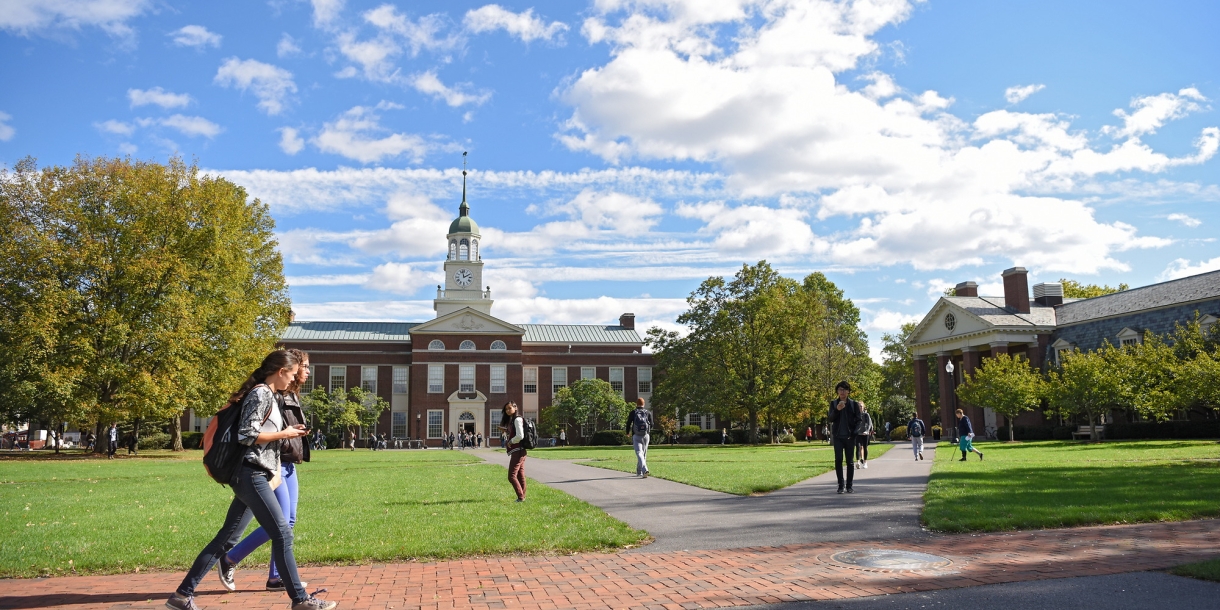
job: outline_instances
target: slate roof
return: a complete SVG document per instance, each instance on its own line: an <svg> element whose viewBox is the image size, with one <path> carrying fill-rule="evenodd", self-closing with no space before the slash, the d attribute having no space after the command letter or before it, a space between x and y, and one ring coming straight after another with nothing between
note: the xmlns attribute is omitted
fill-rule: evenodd
<svg viewBox="0 0 1220 610"><path fill-rule="evenodd" d="M1118 315L1212 298L1220 298L1220 270L1092 298L1066 303L1057 308L1058 325L1063 326Z"/></svg>
<svg viewBox="0 0 1220 610"><path fill-rule="evenodd" d="M1031 312L1027 314L1016 313L1004 307L1004 297L942 297L947 301L956 306L966 310L982 319L989 324L997 326L1026 326L1030 327L1041 326L1056 326L1056 309L1031 302Z"/></svg>
<svg viewBox="0 0 1220 610"><path fill-rule="evenodd" d="M382 342L407 342L411 340L409 330L419 323L407 322L292 322L285 331L282 340L308 341L359 341Z"/></svg>
<svg viewBox="0 0 1220 610"><path fill-rule="evenodd" d="M642 337L633 329L628 329L620 326L588 325L523 324L522 324L526 332L522 339L523 343L589 343L612 344L642 344Z"/></svg>

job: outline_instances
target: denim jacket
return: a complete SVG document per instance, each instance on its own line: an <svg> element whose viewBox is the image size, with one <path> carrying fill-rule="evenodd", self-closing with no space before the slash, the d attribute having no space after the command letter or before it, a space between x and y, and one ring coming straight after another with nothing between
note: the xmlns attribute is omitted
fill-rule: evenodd
<svg viewBox="0 0 1220 610"><path fill-rule="evenodd" d="M238 442L249 447L245 454L245 461L255 467L271 473L279 472L280 467L280 440L259 444L256 440L261 431L282 431L284 421L274 392L265 385L259 385L249 391L243 399L241 419L238 435Z"/></svg>

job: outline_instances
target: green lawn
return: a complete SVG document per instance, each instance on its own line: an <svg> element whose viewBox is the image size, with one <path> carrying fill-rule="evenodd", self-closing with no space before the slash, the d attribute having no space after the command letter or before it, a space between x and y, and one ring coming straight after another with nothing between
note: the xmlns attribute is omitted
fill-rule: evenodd
<svg viewBox="0 0 1220 610"><path fill-rule="evenodd" d="M300 467L301 496L296 529L296 556L301 563L339 563L423 558L430 559L489 554L610 550L640 543L646 536L574 497L532 482L526 503L517 504L502 467L490 465L460 451L330 451L313 452L313 462ZM37 459L0 459L0 577L64 574L74 568L79 572L121 572L139 569L185 569L220 526L232 494L206 476L197 450L180 459ZM270 545L266 545L242 565L267 564Z"/></svg>
<svg viewBox="0 0 1220 610"><path fill-rule="evenodd" d="M654 445L649 448L648 465L652 476L717 491L740 495L763 493L782 488L833 469L834 449L819 442L813 444L742 446L680 446ZM632 446L614 447L575 447L532 450L529 456L547 459L580 459L582 464L631 473L635 473L636 459ZM892 446L885 444L870 445L870 460L879 457Z"/></svg>
<svg viewBox="0 0 1220 610"><path fill-rule="evenodd" d="M1195 563L1179 566L1171 570L1172 574L1205 580L1220 582L1220 559L1213 560Z"/></svg>
<svg viewBox="0 0 1220 610"><path fill-rule="evenodd" d="M1097 443L1056 442L984 443L976 445L986 456L982 462L973 454L963 463L955 446L939 446L925 498L924 522L934 530L952 532L1065 527L1082 525L1181 520L1220 516L1217 489L1220 484L1220 445L1214 441L1132 441Z"/></svg>

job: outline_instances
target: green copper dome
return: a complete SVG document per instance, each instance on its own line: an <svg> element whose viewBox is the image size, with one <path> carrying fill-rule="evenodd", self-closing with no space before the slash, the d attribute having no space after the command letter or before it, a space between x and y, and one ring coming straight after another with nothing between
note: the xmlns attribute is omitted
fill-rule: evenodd
<svg viewBox="0 0 1220 610"><path fill-rule="evenodd" d="M449 229L449 234L460 233L468 233L479 234L479 229L477 224L469 215L469 206L464 200L459 209L460 213L459 217L452 222Z"/></svg>

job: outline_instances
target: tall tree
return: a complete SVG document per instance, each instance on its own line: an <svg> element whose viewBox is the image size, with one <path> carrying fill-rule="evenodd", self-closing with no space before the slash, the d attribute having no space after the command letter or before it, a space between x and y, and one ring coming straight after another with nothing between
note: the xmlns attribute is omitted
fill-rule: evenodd
<svg viewBox="0 0 1220 610"><path fill-rule="evenodd" d="M872 365L866 335L860 327L860 311L850 299L845 298L844 292L819 271L806 276L802 284L803 292L813 300L812 306L806 308L812 324L807 345L809 397L818 408L815 412L820 413L822 408L835 394L834 388L838 381L855 379Z"/></svg>
<svg viewBox="0 0 1220 610"><path fill-rule="evenodd" d="M1027 360L1007 354L999 354L993 358L987 358L974 373L965 375L962 384L957 387L956 394L965 402L991 409L1007 417L1010 441L1014 441L1013 420L1022 413L1039 407L1046 390L1041 374L1031 368Z"/></svg>
<svg viewBox="0 0 1220 610"><path fill-rule="evenodd" d="M1123 372L1129 365L1128 354L1107 344L1100 349L1092 352L1063 352L1058 370L1051 371L1047 392L1051 409L1063 415L1084 414L1091 428L1091 440L1098 440L1097 426L1100 417L1107 409L1121 405L1129 392Z"/></svg>
<svg viewBox="0 0 1220 610"><path fill-rule="evenodd" d="M603 425L614 429L624 424L630 406L607 381L599 379L581 379L566 387L560 389L551 409L559 423L564 426L590 424L596 429L602 429Z"/></svg>
<svg viewBox="0 0 1220 610"><path fill-rule="evenodd" d="M1065 298L1080 299L1092 298L1121 291L1129 290L1129 286L1124 283L1120 283L1117 288L1106 285L1089 284L1085 284L1078 281L1065 278L1059 280L1063 288Z"/></svg>

